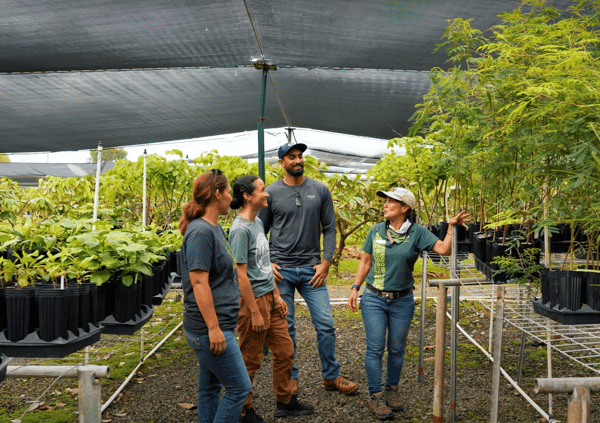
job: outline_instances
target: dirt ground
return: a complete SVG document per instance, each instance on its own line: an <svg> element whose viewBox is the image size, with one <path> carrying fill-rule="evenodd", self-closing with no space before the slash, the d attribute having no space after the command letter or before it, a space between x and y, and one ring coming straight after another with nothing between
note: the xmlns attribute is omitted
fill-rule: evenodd
<svg viewBox="0 0 600 423"><path fill-rule="evenodd" d="M341 374L361 386L356 396L346 396L323 389L315 332L305 307L299 306L297 310L298 340L297 362L300 369L300 399L315 406L315 415L275 420L273 414L276 403L271 382L271 354L265 355L254 384L254 405L267 422L378 422L368 410L367 382L364 367L365 338L362 320L348 311L347 306L334 305L334 314L337 331L337 358L341 365ZM141 423L196 422L197 358L180 334L176 334L177 347L162 351L146 362L134 380L103 414L103 423ZM425 338L425 356L423 382L418 382L419 326L419 306L415 316L409 337L406 357L401 379L401 390L405 410L395 415L395 421L410 422L432 422L435 324L435 307L433 303L427 307ZM468 422L489 422L492 363L464 337L460 334L457 362L455 421ZM503 377L500 384L499 422L540 422L540 416ZM534 378L545 377L546 346L527 340L521 387L544 409L548 407L548 395L533 394ZM461 324L463 320L469 332L482 346L488 346L489 312L474 303L461 304ZM506 326L503 338L503 366L512 377L516 378L521 333ZM579 365L555 355L553 365L554 377L585 376L598 376ZM450 353L447 349L445 388L444 421L451 421L450 402ZM553 396L554 418L566 423L567 394ZM597 400L592 393L592 422L600 422ZM177 351L177 361L168 358ZM108 392L103 397L107 397L112 393Z"/></svg>

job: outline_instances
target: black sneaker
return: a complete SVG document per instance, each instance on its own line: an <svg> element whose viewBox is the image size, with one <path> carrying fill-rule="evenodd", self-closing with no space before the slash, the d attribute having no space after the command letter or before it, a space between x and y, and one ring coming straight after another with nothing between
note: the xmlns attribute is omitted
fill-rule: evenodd
<svg viewBox="0 0 600 423"><path fill-rule="evenodd" d="M274 414L275 417L297 416L304 415L308 415L313 414L314 408L311 404L303 403L298 400L297 396L292 396L290 402L286 404L286 403L277 402L277 407Z"/></svg>
<svg viewBox="0 0 600 423"><path fill-rule="evenodd" d="M240 417L238 421L238 423L266 423L264 419L257 413L256 412L254 408L247 408L246 410L246 414Z"/></svg>

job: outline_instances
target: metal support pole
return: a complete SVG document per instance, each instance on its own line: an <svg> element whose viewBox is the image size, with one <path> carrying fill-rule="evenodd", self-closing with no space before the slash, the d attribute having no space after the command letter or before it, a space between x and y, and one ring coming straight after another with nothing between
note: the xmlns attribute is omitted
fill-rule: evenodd
<svg viewBox="0 0 600 423"><path fill-rule="evenodd" d="M147 223L147 214L146 210L147 206L147 195L146 191L147 187L147 154L146 149L144 149L143 160L143 199L142 222L142 226L144 231Z"/></svg>
<svg viewBox="0 0 600 423"><path fill-rule="evenodd" d="M446 320L447 290L446 286L442 284L438 286L436 317L436 326L435 359L434 377L433 398L433 410L432 423L443 423L443 405L444 383L445 353L445 340L446 330L445 326Z"/></svg>
<svg viewBox="0 0 600 423"><path fill-rule="evenodd" d="M487 281L482 282L481 278L465 278L461 279L453 278L448 279L437 279L429 280L429 286L435 287L440 285L453 286L460 285L458 286L473 284L478 286L480 285L491 284L491 282Z"/></svg>
<svg viewBox="0 0 600 423"><path fill-rule="evenodd" d="M578 387L573 392L573 394L568 403L568 423L590 423L591 406L590 388Z"/></svg>
<svg viewBox="0 0 600 423"><path fill-rule="evenodd" d="M79 389L78 393L79 399L79 423L101 423L101 386L94 373L92 370L79 370Z"/></svg>
<svg viewBox="0 0 600 423"><path fill-rule="evenodd" d="M450 398L450 417L452 421L456 421L456 382L457 352L457 326L459 319L460 285L456 285L452 287L451 304L451 366L450 371L451 375ZM453 229L452 238L450 262L451 277L460 280L458 269L457 250L458 246L457 241L457 231Z"/></svg>
<svg viewBox="0 0 600 423"><path fill-rule="evenodd" d="M490 423L497 423L498 419L499 388L500 382L502 346L502 334L504 313L505 291L504 285L499 285L497 288L497 307L494 319L493 357L492 383L491 396L491 402Z"/></svg>
<svg viewBox="0 0 600 423"><path fill-rule="evenodd" d="M488 347L488 351L493 354L493 343L494 335L493 337L494 325L495 308L496 304L496 296L492 294L491 296L490 315L490 319ZM493 293L493 289L491 292Z"/></svg>
<svg viewBox="0 0 600 423"><path fill-rule="evenodd" d="M590 419L591 403L590 392L596 392L600 391L600 377L593 378L574 378L536 379L534 386L535 393L572 393L568 406L568 423L589 423Z"/></svg>
<svg viewBox="0 0 600 423"><path fill-rule="evenodd" d="M96 175L95 188L94 203L93 218L92 222L96 222L97 218L99 202L99 189L101 172L102 162L102 153L103 149L102 144L102 140L99 140L98 146L97 163ZM94 228L95 230L95 225Z"/></svg>
<svg viewBox="0 0 600 423"><path fill-rule="evenodd" d="M424 356L425 338L424 334L425 328L426 299L427 271L427 267L428 255L427 251L423 251L422 256L422 270L421 293L420 318L420 332L419 353L418 376L418 382L423 382L424 374Z"/></svg>
<svg viewBox="0 0 600 423"><path fill-rule="evenodd" d="M268 72L268 68L269 67L265 66L261 69L263 70L262 83L260 105L260 114L258 120L258 159L259 177L265 182L265 167L264 144L264 120L265 110L266 88Z"/></svg>
<svg viewBox="0 0 600 423"><path fill-rule="evenodd" d="M35 377L61 377L78 378L79 382L79 387L78 391L79 399L79 423L101 423L101 385L95 378L108 378L110 371L108 366L85 365L83 366L8 366L6 376L12 378Z"/></svg>
<svg viewBox="0 0 600 423"><path fill-rule="evenodd" d="M519 357L517 373L517 383L521 383L522 370L524 362L524 357L526 338L526 332L522 331L521 341L519 353Z"/></svg>

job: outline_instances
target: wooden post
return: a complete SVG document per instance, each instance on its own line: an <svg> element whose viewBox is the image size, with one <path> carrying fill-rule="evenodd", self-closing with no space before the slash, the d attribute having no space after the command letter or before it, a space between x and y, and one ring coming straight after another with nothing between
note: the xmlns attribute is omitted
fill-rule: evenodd
<svg viewBox="0 0 600 423"><path fill-rule="evenodd" d="M441 283L438 287L436 317L436 331L435 354L434 384L433 391L433 410L432 423L443 423L443 405L444 383L445 353L445 340L446 330L445 326L446 320L447 294L447 286Z"/></svg>

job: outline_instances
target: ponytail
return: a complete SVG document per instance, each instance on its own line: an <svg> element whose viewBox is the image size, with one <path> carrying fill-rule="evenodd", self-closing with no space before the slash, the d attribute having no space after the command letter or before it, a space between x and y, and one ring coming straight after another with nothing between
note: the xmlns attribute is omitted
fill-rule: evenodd
<svg viewBox="0 0 600 423"><path fill-rule="evenodd" d="M255 175L244 175L237 179L234 184L233 189L233 199L230 206L231 209L237 209L244 206L244 193L252 194L255 189L254 183L259 177Z"/></svg>
<svg viewBox="0 0 600 423"><path fill-rule="evenodd" d="M193 200L187 203L183 207L183 213L180 221L179 228L182 235L184 235L190 222L204 214L206 206L213 200L216 190L224 191L228 185L228 181L225 175L219 169L213 169L197 177L194 182L193 189Z"/></svg>

